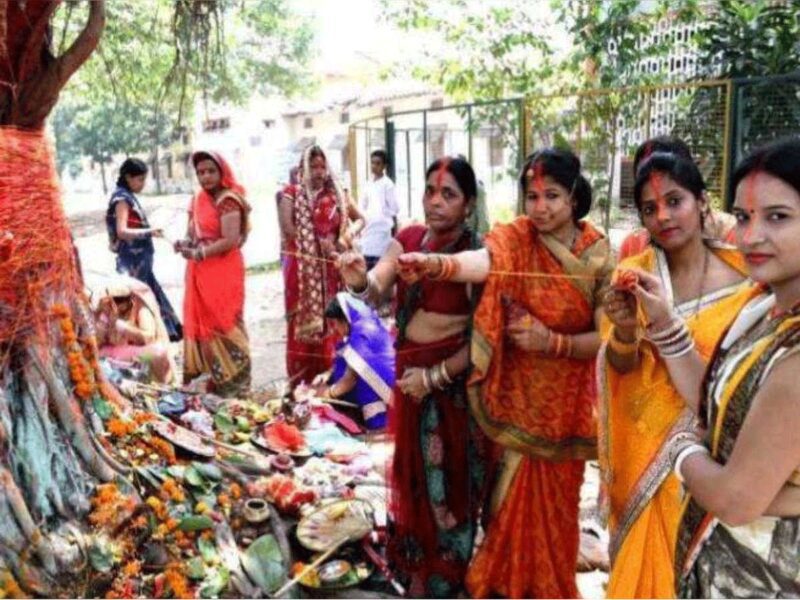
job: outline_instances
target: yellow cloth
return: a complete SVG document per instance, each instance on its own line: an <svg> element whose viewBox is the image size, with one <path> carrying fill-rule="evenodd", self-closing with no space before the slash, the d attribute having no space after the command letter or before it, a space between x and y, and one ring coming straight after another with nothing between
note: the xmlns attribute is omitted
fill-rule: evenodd
<svg viewBox="0 0 800 600"><path fill-rule="evenodd" d="M600 440L599 454L603 476L603 493L607 508L612 566L606 595L615 598L675 598L672 564L680 509L680 484L671 472L671 464L662 447L672 430L689 426L692 417L671 382L665 363L649 343L642 342L639 352L640 362L635 371L622 375L607 364L604 350L599 359L599 378L601 395L599 432ZM707 362L718 341L749 297L744 285L685 319L701 355ZM635 267L658 274L656 251L651 247L619 264L621 269ZM715 254L739 272L744 273L744 265L739 253L729 248L713 248ZM611 334L611 325L607 321L601 330L605 340Z"/></svg>

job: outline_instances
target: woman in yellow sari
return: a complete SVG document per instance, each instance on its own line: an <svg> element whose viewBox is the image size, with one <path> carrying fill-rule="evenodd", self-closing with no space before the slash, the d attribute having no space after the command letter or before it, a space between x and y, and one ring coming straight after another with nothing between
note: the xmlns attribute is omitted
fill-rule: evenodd
<svg viewBox="0 0 800 600"><path fill-rule="evenodd" d="M606 312L610 322L603 327L605 343L598 360L598 377L601 394L599 428L603 491L601 495L610 532L609 554L612 566L607 593L612 598L674 598L672 563L680 504L680 484L673 475L664 442L677 432L692 428L694 419L672 382L664 361L652 343L639 339L647 324L640 313L636 316L634 297L630 292L637 283L634 268L657 276L677 314L683 317L692 333L700 356L707 361L723 332L746 301L740 292L745 271L744 259L736 249L704 237L704 221L708 213L703 179L694 162L677 154L656 152L643 162L637 174L634 193L637 208L652 242L641 252L623 261L616 270L613 289L606 295Z"/></svg>
<svg viewBox="0 0 800 600"><path fill-rule="evenodd" d="M451 255L409 253L398 258L406 277L423 275L438 280L486 284L474 316L469 403L476 421L502 452L502 464L494 491L486 536L472 560L465 580L471 597L512 597L567 598L579 596L575 578L579 541L578 508L585 461L596 456L596 436L592 410L596 397L594 366L600 340L594 321L614 264L608 239L585 219L591 204L591 187L580 171L580 160L570 151L547 148L528 157L520 178L527 213L509 224L496 226L487 236L484 249Z"/></svg>

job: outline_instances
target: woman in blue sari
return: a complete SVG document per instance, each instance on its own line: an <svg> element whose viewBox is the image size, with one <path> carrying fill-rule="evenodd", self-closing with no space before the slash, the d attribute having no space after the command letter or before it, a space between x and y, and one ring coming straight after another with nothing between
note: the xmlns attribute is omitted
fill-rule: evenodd
<svg viewBox="0 0 800 600"><path fill-rule="evenodd" d="M386 422L386 408L389 403L395 379L395 358L394 341L374 310L362 302L342 291L331 301L325 312L325 316L342 339L336 346L336 355L332 371L328 380L329 385L322 392L323 397L338 398L359 404L367 429L384 429Z"/></svg>
<svg viewBox="0 0 800 600"><path fill-rule="evenodd" d="M109 201L106 216L106 220L111 250L117 254L116 267L118 272L135 278L147 284L155 295L170 341L180 341L183 336L182 326L166 295L155 277L153 270L154 251L153 238L163 235L160 229L150 227L145 213L135 194L140 192L144 187L147 174L147 165L137 158L127 158L121 165L116 187Z"/></svg>

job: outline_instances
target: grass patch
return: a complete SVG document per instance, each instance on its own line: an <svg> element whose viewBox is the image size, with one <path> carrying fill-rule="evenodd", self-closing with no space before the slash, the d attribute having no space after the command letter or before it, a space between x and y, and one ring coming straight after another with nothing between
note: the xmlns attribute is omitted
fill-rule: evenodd
<svg viewBox="0 0 800 600"><path fill-rule="evenodd" d="M276 260L276 261L261 263L247 267L246 270L246 275L255 275L273 272L279 270L281 266L280 260Z"/></svg>

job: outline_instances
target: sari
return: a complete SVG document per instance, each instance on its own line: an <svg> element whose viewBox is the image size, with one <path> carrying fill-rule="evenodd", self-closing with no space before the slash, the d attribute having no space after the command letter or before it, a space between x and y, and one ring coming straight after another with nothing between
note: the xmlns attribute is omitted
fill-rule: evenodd
<svg viewBox="0 0 800 600"><path fill-rule="evenodd" d="M212 256L200 261L191 260L187 262L184 304L185 333L184 346L184 384L203 374L209 374L213 381L215 392L220 395L239 395L247 392L250 384L251 366L248 339L244 323L245 267L241 248L237 246L223 254ZM215 198L201 188L192 200L189 215L192 241L199 245L212 243L221 237L221 218L226 212L239 210L242 214L242 240L247 236L249 206L244 198L244 189L237 183L227 162L215 153L211 155L221 171L223 191Z"/></svg>
<svg viewBox="0 0 800 600"><path fill-rule="evenodd" d="M588 222L581 222L573 250L568 248L551 235L538 232L528 217L522 216L510 224L495 227L485 240L491 256L491 271L476 313L472 344L473 373L470 381L469 400L474 416L485 433L504 450L503 463L492 497L492 514L484 542L477 551L467 574L467 589L473 597L577 597L576 572L579 540L578 507L585 460L596 457L595 426L592 413L595 396L594 359L557 358L518 350L505 337L504 295L514 301L555 332L574 335L594 330L594 313L614 265L608 239Z"/></svg>
<svg viewBox="0 0 800 600"><path fill-rule="evenodd" d="M132 229L149 228L149 224L145 213L136 196L123 186L117 186L110 199L106 214L106 224L112 251L116 253L116 271L137 279L148 285L157 300L161 317L169 335L169 341L180 341L183 336L182 326L168 298L154 275L153 266L155 251L152 236L138 237L132 240L122 240L117 237L116 226L116 207L119 202L128 204L128 227Z"/></svg>
<svg viewBox="0 0 800 600"><path fill-rule="evenodd" d="M337 350L330 382L334 383L342 377L348 368L352 369L357 377L356 387L342 398L359 404L367 429L381 429L385 427L387 406L391 400L392 388L395 382L395 353L392 336L382 323L374 309L345 293L339 292L337 299L348 321L350 330L347 338L337 344Z"/></svg>
<svg viewBox="0 0 800 600"><path fill-rule="evenodd" d="M169 351L169 335L159 312L159 308L155 295L145 283L134 279L117 281L105 291L108 297L128 296L133 302L131 312L125 319L129 324L143 331L148 340L143 344L120 343L110 331L113 323L102 323L106 335L98 337L99 352L102 357L124 362L138 362L151 365L151 375L159 375L153 372L152 363L154 358L163 355L168 366L160 383L172 383L174 379L175 367Z"/></svg>
<svg viewBox="0 0 800 600"><path fill-rule="evenodd" d="M425 597L455 597L461 590L468 563L472 554L479 514L485 495L484 477L487 444L469 414L466 396L466 374L460 374L443 390L434 390L420 401L408 397L396 386L388 425L396 444L390 472L389 512L394 527L389 546L389 557L399 570L411 578L410 595ZM474 304L468 284L424 280L411 285L398 280L398 336L396 370L399 379L408 367L430 368L451 356L468 343L469 330L432 343L416 343L405 338L405 329L416 310L455 315L470 315ZM401 231L396 238L406 252L453 253L478 247L479 241L467 228L454 240L440 245L427 241L427 227L413 224Z"/></svg>
<svg viewBox="0 0 800 600"><path fill-rule="evenodd" d="M693 415L672 383L666 365L652 345L645 341L640 344L638 367L630 373L621 374L607 364L604 344L598 356L598 387L600 391L599 450L601 469L601 511L607 519L610 534L609 553L612 566L606 595L611 598L671 598L675 596L672 565L680 506L680 484L674 475L665 442L678 432L692 427ZM685 318L700 355L707 361L725 330L743 306L746 297L739 292L745 284L739 283L675 306L676 312ZM665 252L651 245L643 252L622 262L619 269L636 267L659 276L668 298L673 298L673 290ZM746 268L741 254L733 248L716 243L708 243L712 252L739 273L746 274ZM610 323L604 319L602 330L605 341L613 334Z"/></svg>
<svg viewBox="0 0 800 600"><path fill-rule="evenodd" d="M675 585L681 598L737 597L741 598L800 597L800 561L797 556L800 545L800 517L760 517L748 524L734 527L721 523L689 495L683 503L675 556ZM753 286L748 293L748 302L729 329L713 356L706 378L700 414L708 428L706 443L715 461L723 465L729 459L758 390L775 366L789 355L800 351L800 309L796 308L773 319L767 317L776 299L759 286ZM791 475L786 485L800 485L800 468Z"/></svg>
<svg viewBox="0 0 800 600"><path fill-rule="evenodd" d="M324 309L342 288L338 271L333 263L327 259L320 242L324 240L335 244L347 223L344 201L333 179L329 178L321 190L313 192L305 185L290 184L283 189L283 199L292 203L296 237L286 241L283 267L287 324L287 375L291 380L300 379L310 381L318 374L329 370L335 353L336 336L325 324Z"/></svg>

